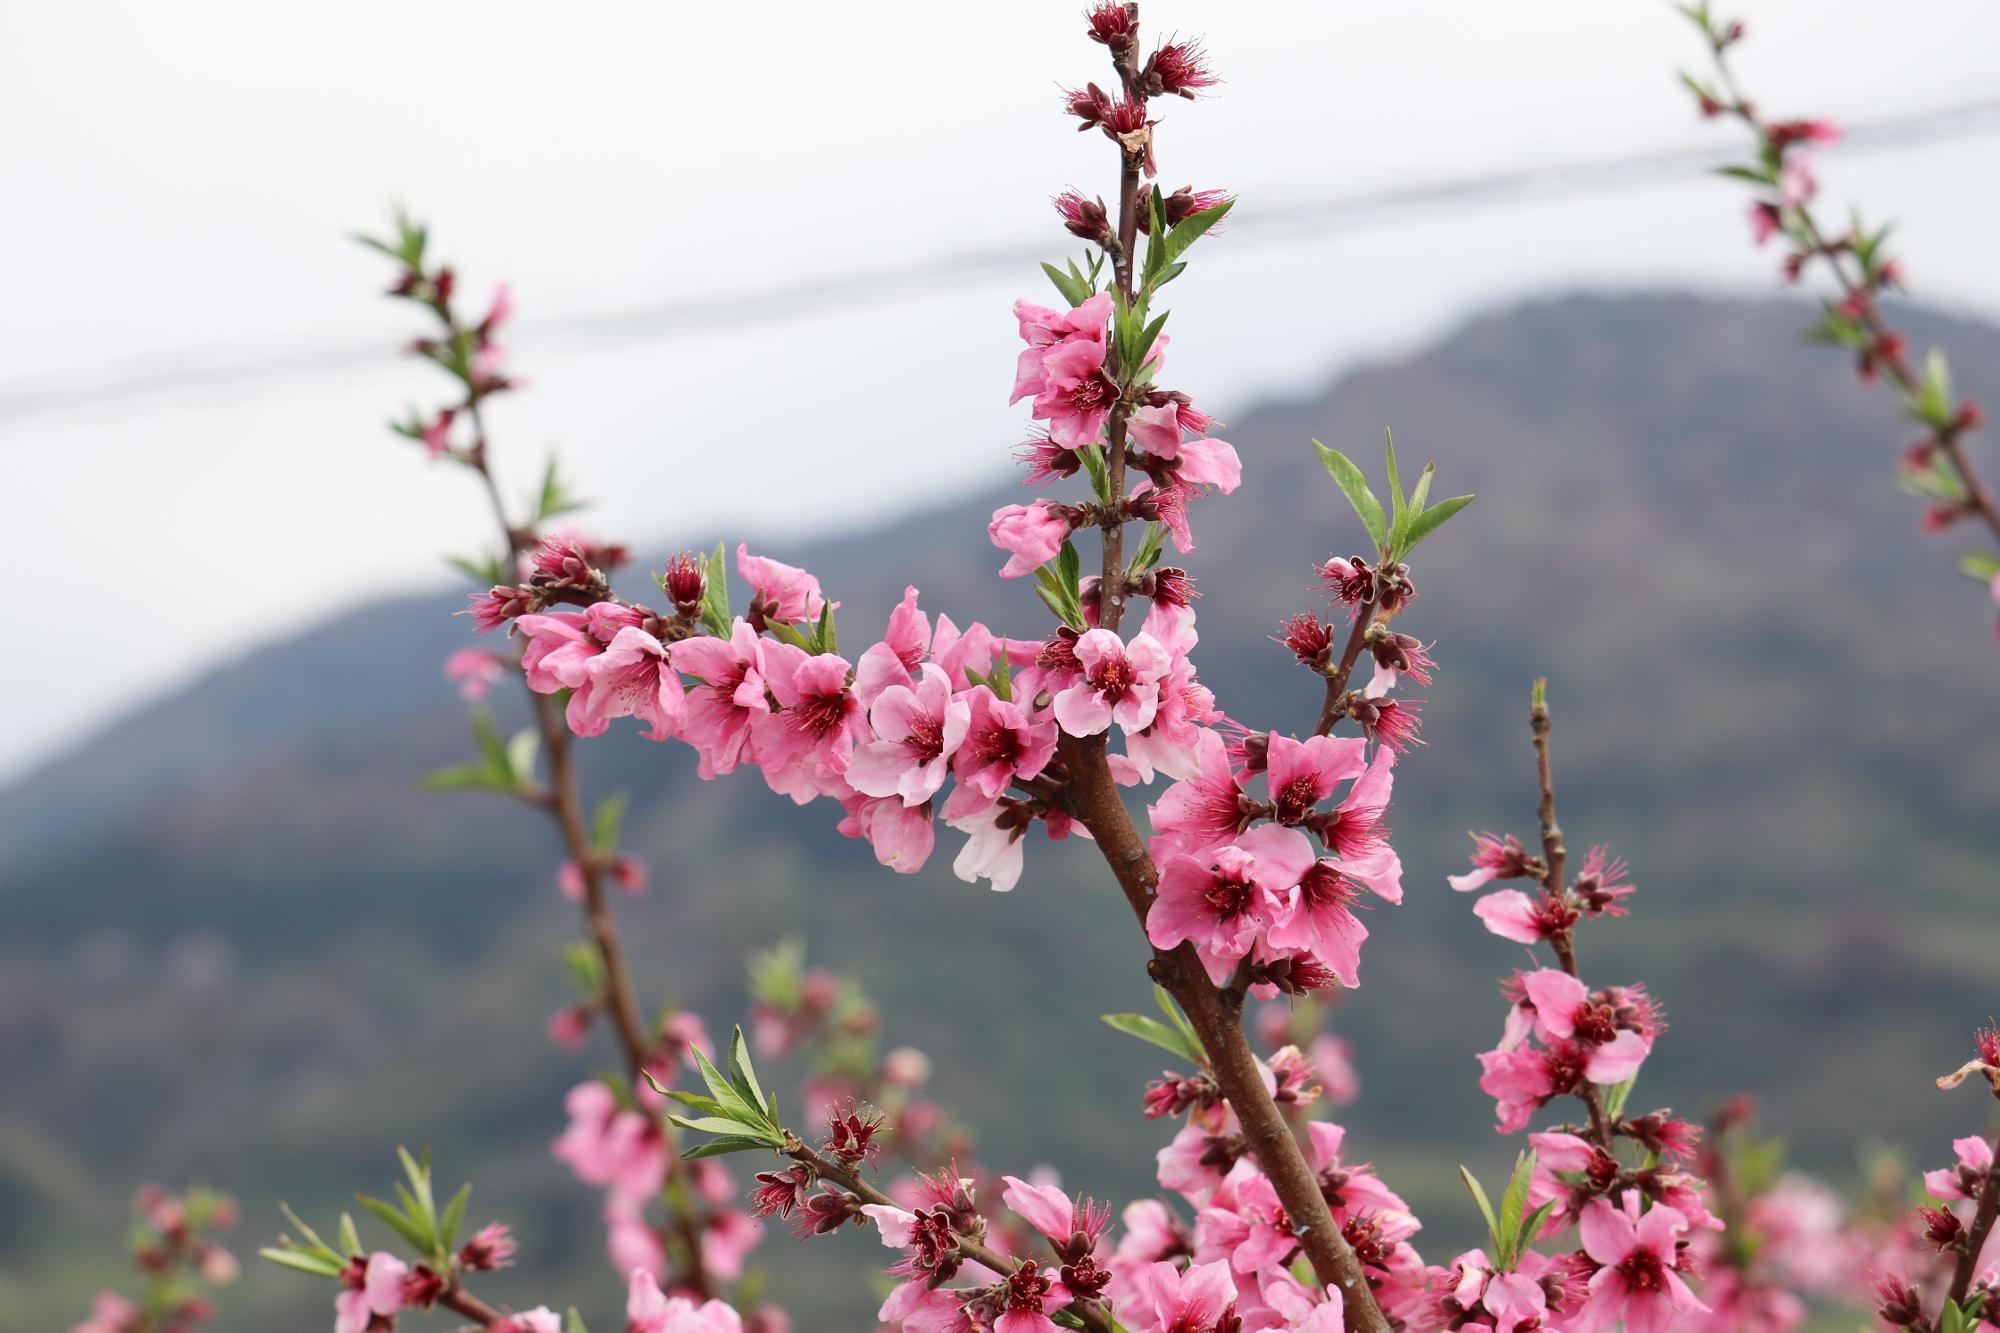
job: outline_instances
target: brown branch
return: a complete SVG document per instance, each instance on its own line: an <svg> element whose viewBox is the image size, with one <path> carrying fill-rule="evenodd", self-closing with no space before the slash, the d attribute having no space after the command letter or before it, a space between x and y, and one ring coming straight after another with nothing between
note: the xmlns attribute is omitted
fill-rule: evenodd
<svg viewBox="0 0 2000 1333"><path fill-rule="evenodd" d="M1342 1292L1346 1325L1351 1333L1388 1333L1390 1327L1377 1304L1360 1261L1334 1221L1316 1175L1270 1095L1241 1026L1240 996L1234 1004L1210 982L1192 946L1183 944L1170 951L1155 949L1147 971L1179 1003L1203 1048L1219 1088L1235 1112L1249 1146L1275 1190L1319 1282ZM1073 775L1071 793L1078 817L1090 831L1142 928L1158 883L1158 871L1124 805L1106 763L1101 738L1082 739L1064 736L1061 743Z"/></svg>
<svg viewBox="0 0 2000 1333"><path fill-rule="evenodd" d="M1987 1169L1977 1201L1973 1220L1968 1229L1954 1271L1949 1297L1955 1304L1965 1300L1978 1267L1978 1263L2000 1211L2000 1155L1996 1155L1994 1162Z"/></svg>
<svg viewBox="0 0 2000 1333"><path fill-rule="evenodd" d="M473 1295L462 1287L454 1284L438 1298L437 1305L475 1321L480 1327L489 1329L499 1325L509 1317Z"/></svg>
<svg viewBox="0 0 2000 1333"><path fill-rule="evenodd" d="M1567 853L1557 815L1550 755L1550 715L1546 699L1547 678L1538 678L1533 686L1530 721L1537 764L1539 795L1539 818L1544 856L1540 878L1546 892L1561 899L1567 893L1564 872ZM1601 1150L1614 1156L1615 1128L1604 1108L1597 1085L1585 1079L1576 1095L1586 1106L1590 1121L1590 1136ZM1580 980L1573 935L1568 931L1549 940L1565 973Z"/></svg>
<svg viewBox="0 0 2000 1333"><path fill-rule="evenodd" d="M1328 735L1342 716L1340 702L1347 691L1349 679L1367 640L1367 634L1374 621L1374 609L1372 602L1357 606L1352 628L1338 663L1326 675L1325 695L1315 728L1315 735Z"/></svg>

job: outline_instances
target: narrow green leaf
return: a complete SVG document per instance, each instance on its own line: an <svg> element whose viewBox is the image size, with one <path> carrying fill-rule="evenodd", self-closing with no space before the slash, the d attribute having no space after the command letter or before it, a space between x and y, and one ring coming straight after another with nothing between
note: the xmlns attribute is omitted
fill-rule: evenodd
<svg viewBox="0 0 2000 1333"><path fill-rule="evenodd" d="M1081 305L1093 295L1088 283L1073 273L1067 273L1051 264L1044 262L1042 268L1063 298L1073 307Z"/></svg>
<svg viewBox="0 0 2000 1333"><path fill-rule="evenodd" d="M758 1132L759 1126L723 1117L708 1117L686 1118L669 1113L667 1117L672 1124L687 1130L713 1135L751 1137L763 1137Z"/></svg>
<svg viewBox="0 0 2000 1333"><path fill-rule="evenodd" d="M1526 1209L1526 1200L1536 1158L1531 1150L1518 1155L1515 1169L1503 1196L1499 1212L1502 1247L1510 1258L1520 1252L1523 1219Z"/></svg>
<svg viewBox="0 0 2000 1333"><path fill-rule="evenodd" d="M1962 555L1959 560L1959 568L1970 577L1983 581L1989 580L2000 574L2000 557L1984 552L1970 552Z"/></svg>
<svg viewBox="0 0 2000 1333"><path fill-rule="evenodd" d="M1417 483L1409 496L1409 509L1413 518L1424 510L1436 470L1435 462L1427 462L1420 475Z"/></svg>
<svg viewBox="0 0 2000 1333"><path fill-rule="evenodd" d="M454 1248L469 1199L471 1184L466 1182L454 1195L448 1203L440 1219L438 1240L440 1252L448 1252Z"/></svg>
<svg viewBox="0 0 2000 1333"><path fill-rule="evenodd" d="M724 1109L724 1114L748 1123L757 1123L763 1115L762 1107L754 1107L734 1089L728 1080L697 1047L691 1052L710 1094Z"/></svg>
<svg viewBox="0 0 2000 1333"><path fill-rule="evenodd" d="M328 1278L337 1278L345 1265L309 1252L272 1247L265 1247L258 1251L259 1255L270 1262L308 1274Z"/></svg>
<svg viewBox="0 0 2000 1333"><path fill-rule="evenodd" d="M339 1237L343 1250L351 1254L362 1253L362 1248L354 1222L350 1214L343 1212L340 1217L339 1226Z"/></svg>
<svg viewBox="0 0 2000 1333"><path fill-rule="evenodd" d="M728 586L728 571L726 551L723 543L718 542L714 552L704 558L704 571L705 581L701 621L711 634L726 638L732 632L732 619Z"/></svg>
<svg viewBox="0 0 2000 1333"><path fill-rule="evenodd" d="M608 796L599 801L593 813L591 835L592 848L601 856L610 856L617 851L623 822L629 803L628 795L621 791Z"/></svg>
<svg viewBox="0 0 2000 1333"><path fill-rule="evenodd" d="M1362 471L1343 454L1314 440L1312 444L1326 470L1348 499L1378 549L1386 546L1388 534L1382 505L1369 487Z"/></svg>
<svg viewBox="0 0 2000 1333"><path fill-rule="evenodd" d="M358 1193L355 1198L358 1203L386 1225L409 1245L420 1253L428 1254L430 1250L429 1237L399 1209L386 1201ZM361 1253L358 1238L354 1243L353 1252ZM351 1220L343 1215L344 1225L351 1225Z"/></svg>
<svg viewBox="0 0 2000 1333"><path fill-rule="evenodd" d="M565 1333L589 1333L577 1309L572 1306L567 1312L565 1328Z"/></svg>
<svg viewBox="0 0 2000 1333"><path fill-rule="evenodd" d="M1621 1082L1609 1087L1603 1098L1603 1108L1607 1117L1614 1121L1620 1116L1636 1083L1637 1074L1635 1073Z"/></svg>
<svg viewBox="0 0 2000 1333"><path fill-rule="evenodd" d="M1498 1220L1482 1186L1469 1170L1462 1163L1459 1167L1460 1177L1477 1205L1489 1228L1489 1235L1496 1251L1500 1248L1500 1230Z"/></svg>
<svg viewBox="0 0 2000 1333"><path fill-rule="evenodd" d="M732 1086L754 1105L769 1113L771 1103L761 1087L748 1054L742 1029L739 1025L733 1030L729 1055L729 1073Z"/></svg>
<svg viewBox="0 0 2000 1333"><path fill-rule="evenodd" d="M1408 504L1401 484L1397 457L1393 442L1393 433L1385 429L1386 474L1392 509L1388 545L1393 550L1400 549L1408 525Z"/></svg>
<svg viewBox="0 0 2000 1333"><path fill-rule="evenodd" d="M315 1250L324 1256L341 1260L351 1257L351 1254L342 1254L326 1244L288 1205L281 1202L279 1206L282 1213L291 1224Z"/></svg>
<svg viewBox="0 0 2000 1333"><path fill-rule="evenodd" d="M1203 1063L1199 1047L1194 1045L1178 1030L1144 1015L1126 1013L1102 1015L1102 1020L1114 1029L1148 1042L1198 1065Z"/></svg>
<svg viewBox="0 0 2000 1333"><path fill-rule="evenodd" d="M713 1138L684 1151L680 1155L683 1161L718 1156L737 1152L759 1150L771 1150L774 1144L757 1138L734 1136Z"/></svg>
<svg viewBox="0 0 2000 1333"><path fill-rule="evenodd" d="M1163 256L1163 265L1173 263L1198 239L1226 216L1234 204L1233 198L1191 215L1174 226L1168 234Z"/></svg>
<svg viewBox="0 0 2000 1333"><path fill-rule="evenodd" d="M1474 495L1463 495L1445 499L1429 507L1412 519L1398 555L1405 555L1473 501Z"/></svg>

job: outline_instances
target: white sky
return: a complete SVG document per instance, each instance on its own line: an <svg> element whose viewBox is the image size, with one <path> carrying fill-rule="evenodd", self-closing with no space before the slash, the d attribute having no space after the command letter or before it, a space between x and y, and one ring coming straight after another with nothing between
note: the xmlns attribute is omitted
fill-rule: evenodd
<svg viewBox="0 0 2000 1333"><path fill-rule="evenodd" d="M957 278L888 305L822 307L794 320L669 339L634 327L577 337L578 318L995 247L1069 248L1044 201L1067 184L1110 194L1110 149L1056 115L1056 87L1104 75L1070 0L743 5L352 2L330 6L129 2L0 8L1 401L58 393L57 407L0 416L7 544L32 590L0 661L0 776L258 641L375 594L439 580L439 553L481 543L485 517L461 475L429 467L382 430L384 418L441 387L393 351L417 326L377 293L385 268L342 238L408 199L476 290L504 275L516 289L515 362L534 385L494 414L501 458L522 486L552 444L599 504L590 526L648 544L740 523L767 534L862 524L1002 473L1024 418L1004 405L1013 359L1012 296L1050 299L1038 272ZM1362 230L1258 232L1255 211L1306 197L1701 142L1728 143L1728 129L1697 125L1671 71L1701 59L1695 36L1662 0L1335 0L1280 4L1147 0L1148 21L1203 38L1227 84L1215 99L1165 109L1162 182L1240 190L1241 235L1205 242L1175 296L1174 383L1226 411L1436 334L1471 310L1580 285L1770 291L1772 256L1750 250L1732 186L1686 175L1640 189L1392 217ZM1858 120L1991 93L2000 82L2000 7L1978 0L1841 0L1741 0L1753 34L1741 67L1768 107ZM2000 310L2000 273L1990 263L1996 133L1879 153L1834 153L1822 163L1829 188L1897 218L1916 294L1963 310ZM183 368L369 347L382 354L292 379L96 401L101 386ZM83 632L94 600L127 631L112 641Z"/></svg>

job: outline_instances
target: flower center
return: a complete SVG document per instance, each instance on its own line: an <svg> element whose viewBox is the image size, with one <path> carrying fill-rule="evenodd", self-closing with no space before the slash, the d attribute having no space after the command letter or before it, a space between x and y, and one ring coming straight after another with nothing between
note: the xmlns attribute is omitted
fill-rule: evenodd
<svg viewBox="0 0 2000 1333"><path fill-rule="evenodd" d="M791 710L794 728L816 740L824 738L844 721L847 711L845 694L805 696Z"/></svg>
<svg viewBox="0 0 2000 1333"><path fill-rule="evenodd" d="M1664 1268L1658 1256L1647 1250L1639 1249L1634 1251L1619 1263L1618 1270L1623 1277L1629 1290L1634 1293L1651 1294L1662 1291L1666 1284Z"/></svg>
<svg viewBox="0 0 2000 1333"><path fill-rule="evenodd" d="M1116 700L1124 695L1132 684L1132 673L1129 665L1122 657L1100 663L1090 675L1090 683L1098 693L1108 699Z"/></svg>
<svg viewBox="0 0 2000 1333"><path fill-rule="evenodd" d="M1274 793L1274 801L1278 822L1288 825L1297 825L1318 801L1317 787L1311 775L1301 775L1287 783Z"/></svg>
<svg viewBox="0 0 2000 1333"><path fill-rule="evenodd" d="M942 723L927 716L913 720L905 744L919 764L927 764L933 761L942 753Z"/></svg>
<svg viewBox="0 0 2000 1333"><path fill-rule="evenodd" d="M1203 896L1206 903L1214 910L1218 917L1226 919L1241 914L1249 905L1252 889L1248 882L1227 876L1217 871Z"/></svg>

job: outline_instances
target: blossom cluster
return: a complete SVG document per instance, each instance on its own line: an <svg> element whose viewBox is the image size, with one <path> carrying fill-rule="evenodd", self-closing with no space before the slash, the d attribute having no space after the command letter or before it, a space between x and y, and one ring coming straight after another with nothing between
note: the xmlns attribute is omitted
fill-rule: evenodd
<svg viewBox="0 0 2000 1333"><path fill-rule="evenodd" d="M107 1289L95 1295L88 1318L75 1325L72 1333L192 1333L213 1315L213 1306L204 1289L233 1284L240 1271L235 1257L214 1238L234 1225L237 1213L232 1199L199 1186L177 1195L150 1184L137 1191L131 1204L135 1219L130 1257L146 1288L138 1301Z"/></svg>

